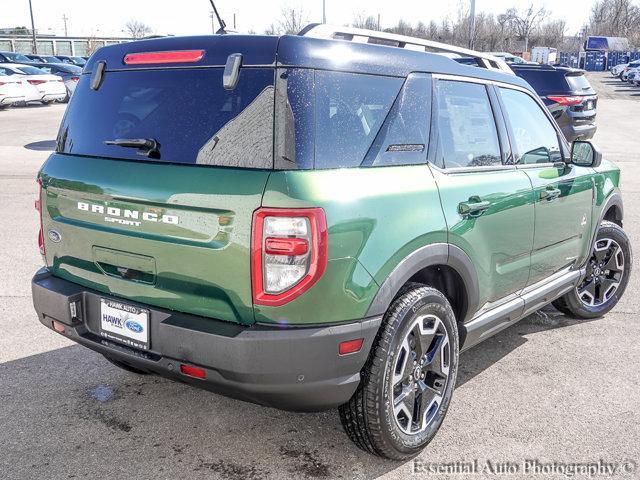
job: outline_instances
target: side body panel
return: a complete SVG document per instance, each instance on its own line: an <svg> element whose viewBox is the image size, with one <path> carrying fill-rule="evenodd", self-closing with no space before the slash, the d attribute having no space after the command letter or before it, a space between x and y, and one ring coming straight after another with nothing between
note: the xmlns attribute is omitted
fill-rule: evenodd
<svg viewBox="0 0 640 480"><path fill-rule="evenodd" d="M523 169L531 180L534 192L535 210L535 236L529 285L544 279L567 267L580 265L585 261L591 244L593 193L592 169L573 165L557 166L546 166ZM557 197L547 196L550 192L560 193Z"/></svg>
<svg viewBox="0 0 640 480"><path fill-rule="evenodd" d="M527 283L530 266L530 255L533 238L534 211L531 199L531 184L525 173L512 167L490 171L477 170L462 173L442 172L434 168L434 175L439 188L444 212L449 229L448 242L462 249L471 259L476 268L479 286L479 306L495 302L520 291ZM479 217L464 216L459 213L458 206L461 202L465 202L471 197L476 197L491 204Z"/></svg>
<svg viewBox="0 0 640 480"><path fill-rule="evenodd" d="M263 199L263 207L322 207L326 214L329 236L329 261L323 277L304 295L281 307L255 307L255 318L257 322L291 324L312 324L341 322L364 318L379 288L395 267L406 257L419 248L429 244L446 243L447 233L435 181L427 165L306 171L289 171L275 172L270 176Z"/></svg>

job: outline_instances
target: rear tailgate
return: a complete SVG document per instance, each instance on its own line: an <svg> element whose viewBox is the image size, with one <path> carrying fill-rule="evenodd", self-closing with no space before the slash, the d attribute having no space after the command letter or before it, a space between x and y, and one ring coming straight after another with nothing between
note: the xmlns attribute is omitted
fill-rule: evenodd
<svg viewBox="0 0 640 480"><path fill-rule="evenodd" d="M101 57L108 65L99 89L91 89L91 66L81 77L62 124L58 139L58 146L41 171L43 224L47 263L55 275L108 294L152 305L238 323L253 323L250 264L251 213L259 207L272 164L273 98L273 70L268 67L252 67L250 60L243 67L236 89L225 90L222 84L224 39L212 37L191 39L191 45L169 45L166 39L109 47L92 57L92 67ZM201 63L195 65L124 65L123 57L130 52L192 49L194 42L205 52ZM158 151L104 143L112 140L144 138L157 142Z"/></svg>

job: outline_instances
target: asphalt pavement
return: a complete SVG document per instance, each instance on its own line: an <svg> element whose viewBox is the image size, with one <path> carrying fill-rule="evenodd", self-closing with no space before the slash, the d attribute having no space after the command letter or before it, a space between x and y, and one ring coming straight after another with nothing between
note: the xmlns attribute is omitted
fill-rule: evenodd
<svg viewBox="0 0 640 480"><path fill-rule="evenodd" d="M372 457L353 446L343 432L336 412L293 414L238 401L152 376L138 376L118 369L96 354L43 327L38 321L29 296L31 275L42 265L37 246L38 217L33 205L37 195L35 173L51 151L65 105L0 110L0 443L0 479L126 478L137 479L219 478L232 480L274 478L445 478L431 472L441 464L459 464L460 471L483 470L475 475L452 475L447 478L495 478L492 472L512 471L508 478L526 477L525 473L539 473L538 478L568 478L557 472L571 464L596 464L605 473L609 462L619 468L610 478L640 478L640 357L639 274L637 259L625 297L606 318L580 322L547 308L461 355L459 381L447 418L433 443L414 461L399 463ZM597 143L606 157L621 165L626 227L638 259L640 248L640 88L632 89L605 73L589 76L599 94Z"/></svg>

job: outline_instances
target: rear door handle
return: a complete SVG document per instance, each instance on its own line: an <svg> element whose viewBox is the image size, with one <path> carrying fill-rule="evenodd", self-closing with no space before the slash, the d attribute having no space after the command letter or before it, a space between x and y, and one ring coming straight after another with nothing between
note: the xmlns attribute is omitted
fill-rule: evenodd
<svg viewBox="0 0 640 480"><path fill-rule="evenodd" d="M551 201L557 199L561 194L562 193L560 189L553 187L547 187L546 189L541 191L540 194L540 199L543 200Z"/></svg>
<svg viewBox="0 0 640 480"><path fill-rule="evenodd" d="M458 213L463 216L477 217L481 215L490 207L491 203L488 201L484 201L478 196L471 196L468 201L459 203L458 208Z"/></svg>

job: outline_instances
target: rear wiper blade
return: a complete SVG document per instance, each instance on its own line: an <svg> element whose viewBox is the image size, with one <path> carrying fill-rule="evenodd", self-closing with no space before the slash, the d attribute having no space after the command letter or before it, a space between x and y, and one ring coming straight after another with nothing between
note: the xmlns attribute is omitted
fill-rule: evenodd
<svg viewBox="0 0 640 480"><path fill-rule="evenodd" d="M102 143L109 145L113 145L128 148L135 148L139 150L137 153L152 158L160 158L160 144L157 140L153 139L137 138L139 139L123 139L107 140Z"/></svg>

